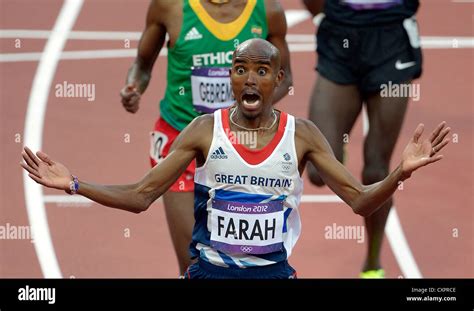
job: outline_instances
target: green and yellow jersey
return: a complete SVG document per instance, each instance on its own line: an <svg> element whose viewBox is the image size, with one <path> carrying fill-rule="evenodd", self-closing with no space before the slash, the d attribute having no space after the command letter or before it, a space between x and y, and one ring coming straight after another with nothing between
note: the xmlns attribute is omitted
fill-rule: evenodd
<svg viewBox="0 0 474 311"><path fill-rule="evenodd" d="M268 30L264 0L248 0L240 16L230 23L222 23L215 20L209 15L202 5L199 0L183 0L183 21L181 31L175 45L168 50L167 85L164 98L160 101L160 114L164 120L179 131L183 130L193 119L201 114L206 113L232 105L234 101L230 84L229 72L232 62L232 53L239 44L251 38L267 38Z"/></svg>

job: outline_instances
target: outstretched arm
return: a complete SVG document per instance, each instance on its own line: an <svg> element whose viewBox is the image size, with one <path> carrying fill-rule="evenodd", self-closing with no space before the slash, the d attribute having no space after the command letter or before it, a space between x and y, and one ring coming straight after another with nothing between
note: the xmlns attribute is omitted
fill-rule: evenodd
<svg viewBox="0 0 474 311"><path fill-rule="evenodd" d="M211 133L204 133L209 126L202 125L210 122L203 117L199 117L192 122L178 137L173 146L173 150L163 162L153 168L139 181L133 184L123 185L98 185L80 181L78 193L102 205L137 213L144 211L173 184L197 155L202 152L204 141L203 136ZM69 170L62 164L53 160L49 156L42 152L33 153L29 148L25 147L22 156L25 161L20 164L28 172L30 177L38 183L44 186L69 192L72 176Z"/></svg>
<svg viewBox="0 0 474 311"><path fill-rule="evenodd" d="M314 124L309 121L301 121L305 125L300 126L302 132L298 136L305 142L303 143L308 149L306 154L307 160L311 161L321 174L323 179L329 187L349 205L351 206L354 212L365 217L376 211L396 190L400 182L410 177L413 172L419 168L438 161L442 159L442 156L436 154L449 142L445 139L451 128L445 128L445 122L441 123L432 133L429 139L421 140L421 136L424 128L422 124L418 126L411 141L407 145L402 155L402 160L398 167L383 180L377 183L365 186L355 179L345 167L335 158L329 145L324 137Z"/></svg>

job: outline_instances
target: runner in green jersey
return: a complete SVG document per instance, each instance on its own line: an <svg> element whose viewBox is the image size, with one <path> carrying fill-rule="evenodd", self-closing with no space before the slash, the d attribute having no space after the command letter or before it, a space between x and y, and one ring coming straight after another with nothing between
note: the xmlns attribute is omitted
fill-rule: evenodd
<svg viewBox="0 0 474 311"><path fill-rule="evenodd" d="M150 160L153 166L167 156L170 147L181 130L197 116L232 105L234 100L230 85L229 72L231 65L232 53L239 44L250 38L263 38L273 43L280 51L282 59L281 66L285 73L285 78L280 87L275 90L274 102L285 96L292 84L288 47L285 40L286 32L286 22L284 12L277 0L153 0L148 10L146 26L139 43L137 56L127 76L126 86L121 90L122 104L127 111L134 113L138 110L141 95L146 89L151 78L151 71L168 34L168 60L166 93L160 103L160 115L151 134ZM181 276L191 262L189 252L193 224L194 182L193 178L195 167L194 161L163 197L167 219L179 266Z"/></svg>

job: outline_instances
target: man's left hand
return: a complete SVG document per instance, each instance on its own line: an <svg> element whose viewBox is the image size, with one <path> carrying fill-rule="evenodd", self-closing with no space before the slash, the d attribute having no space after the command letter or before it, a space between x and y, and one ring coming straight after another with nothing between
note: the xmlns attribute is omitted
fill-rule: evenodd
<svg viewBox="0 0 474 311"><path fill-rule="evenodd" d="M412 139L406 147L402 155L402 161L401 166L404 179L409 178L413 172L419 168L438 161L444 157L437 153L448 144L449 140L444 138L448 135L450 128L446 127L446 122L442 121L432 133L429 139L421 140L421 136L424 130L424 124L419 124L415 131Z"/></svg>

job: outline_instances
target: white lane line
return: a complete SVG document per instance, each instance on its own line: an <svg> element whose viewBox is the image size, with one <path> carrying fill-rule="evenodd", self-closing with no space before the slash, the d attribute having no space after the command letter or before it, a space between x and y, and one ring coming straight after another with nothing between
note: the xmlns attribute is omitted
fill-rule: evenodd
<svg viewBox="0 0 474 311"><path fill-rule="evenodd" d="M34 151L41 150L44 119L51 82L54 76L59 58L68 36L68 33L73 26L82 6L83 0L65 0L46 45L41 58L34 78L27 109L24 133L24 144L28 146ZM35 249L44 278L61 278L62 276L55 253L50 234L43 198L42 188L27 176L27 172L23 170L23 176L26 206L29 220L35 239Z"/></svg>
<svg viewBox="0 0 474 311"><path fill-rule="evenodd" d="M387 238L392 249L395 257L398 263L403 274L406 278L423 278L421 273L415 260L402 229L398 215L394 206L393 205L388 216L385 231L387 235Z"/></svg>
<svg viewBox="0 0 474 311"><path fill-rule="evenodd" d="M108 50L93 50L71 51L64 51L59 58L62 60L74 60L97 59L120 58L132 58L136 57L137 51L136 49L110 49ZM38 52L27 53L10 53L0 54L0 62L14 62L37 61L41 58L42 53ZM300 52L315 51L315 44L295 43L297 44L290 44L289 48L291 52ZM160 57L167 56L167 49L163 48L160 52Z"/></svg>
<svg viewBox="0 0 474 311"><path fill-rule="evenodd" d="M111 49L109 50L93 50L71 51L65 51L60 55L60 60L73 60L96 59L121 58L132 58L136 57L137 51L136 49ZM42 53L14 53L0 54L0 62L15 62L32 61L36 61L40 59ZM167 55L167 49L162 49L159 56L163 56Z"/></svg>
<svg viewBox="0 0 474 311"><path fill-rule="evenodd" d="M425 37L421 36L421 42L422 48L437 49L450 48L448 49L469 48L474 48L474 37L454 36L445 37L437 36L433 36Z"/></svg>
<svg viewBox="0 0 474 311"><path fill-rule="evenodd" d="M316 44L314 43L291 43L289 44L288 44L290 53L291 52L314 52L315 54L316 48Z"/></svg>
<svg viewBox="0 0 474 311"><path fill-rule="evenodd" d="M97 59L120 58L132 58L136 57L137 51L136 49L110 49L108 50L93 50L71 51L64 51L59 58L62 60L74 60ZM14 62L37 61L41 58L42 53L38 52L27 53L8 53L0 54L0 62ZM315 47L314 44L307 44L303 43L301 44L290 44L289 48L291 52L298 52L315 51ZM167 56L167 49L163 48L160 52L160 57Z"/></svg>
<svg viewBox="0 0 474 311"><path fill-rule="evenodd" d="M474 37L466 36L421 36L421 44L422 48L427 49L466 49L474 48ZM297 43L316 44L316 40L315 35L311 34L288 34L286 37L288 44Z"/></svg>
<svg viewBox="0 0 474 311"><path fill-rule="evenodd" d="M108 41L123 40L138 41L141 35L141 32L113 31L71 31L68 36L68 40L97 40ZM458 48L474 48L474 37L466 36L421 36L421 43L423 48L456 48L456 43ZM21 29L0 29L0 39L48 39L51 33L49 30ZM287 34L286 39L288 43L315 43L315 34Z"/></svg>
<svg viewBox="0 0 474 311"><path fill-rule="evenodd" d="M138 41L141 36L141 32L113 31L71 31L68 36L68 40L93 40L110 41L123 40ZM0 39L48 39L52 31L47 30L25 29L0 29ZM294 41L297 42L302 40L305 42L310 41L314 41L314 35L304 34L287 34L286 39L290 42Z"/></svg>
<svg viewBox="0 0 474 311"><path fill-rule="evenodd" d="M304 203L345 203L343 200L336 195L302 195L301 202Z"/></svg>
<svg viewBox="0 0 474 311"><path fill-rule="evenodd" d="M141 33L139 32L110 31L71 31L68 36L68 40L74 40L72 39L83 40L99 40L104 41L127 40L136 41L140 39ZM21 39L47 39L50 35L51 31L47 30L23 29L4 29L0 31L0 38Z"/></svg>
<svg viewBox="0 0 474 311"><path fill-rule="evenodd" d="M136 55L136 49L108 49L106 50L91 50L69 51L64 51L59 59L63 60L100 59L115 58L134 58ZM474 48L474 38L466 37L432 37L428 38L422 38L422 47L425 49L455 49ZM314 39L312 35L294 35L289 42L289 48L291 52L315 52L316 47ZM38 52L26 52L24 53L6 53L0 54L0 62L13 62L38 61L41 57L42 53ZM163 48L160 54L161 57L167 55L167 49Z"/></svg>
<svg viewBox="0 0 474 311"><path fill-rule="evenodd" d="M285 14L287 22L287 28L290 28L310 18L311 18L311 14L306 10L285 10Z"/></svg>
<svg viewBox="0 0 474 311"><path fill-rule="evenodd" d="M46 39L50 37L51 31L47 30L24 29L23 29L1 29L0 32L0 38L3 39Z"/></svg>
<svg viewBox="0 0 474 311"><path fill-rule="evenodd" d="M86 204L90 204L95 202L85 197L77 195L44 195L43 198L44 203L59 203Z"/></svg>
<svg viewBox="0 0 474 311"><path fill-rule="evenodd" d="M109 49L107 50L95 50L67 51L63 52L60 58L62 60L100 59L113 58L134 58L136 55L136 49ZM427 49L457 49L474 48L474 37L421 37L422 48ZM289 41L289 48L291 52L315 52L316 46L313 35L292 35ZM0 62L12 62L37 61L41 58L41 53L29 52L24 53L6 53L0 54ZM160 53L160 57L167 55L167 49L164 47Z"/></svg>
<svg viewBox="0 0 474 311"><path fill-rule="evenodd" d="M395 206L392 206L390 210L385 228L385 232L390 245L400 268L405 278L423 278L420 271L404 235L400 220L396 211ZM362 112L363 132L364 137L366 137L370 127L367 112L364 105L364 107Z"/></svg>
<svg viewBox="0 0 474 311"><path fill-rule="evenodd" d="M8 53L0 54L0 62L16 62L33 61L37 61L41 59L42 52L34 52L32 53Z"/></svg>

